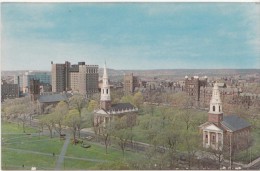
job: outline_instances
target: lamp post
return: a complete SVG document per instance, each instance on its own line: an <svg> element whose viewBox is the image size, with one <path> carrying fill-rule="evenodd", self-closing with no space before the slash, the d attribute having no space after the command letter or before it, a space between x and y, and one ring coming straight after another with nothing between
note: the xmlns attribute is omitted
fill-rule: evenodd
<svg viewBox="0 0 260 171"><path fill-rule="evenodd" d="M232 159L232 148L231 144L232 146L231 141L231 133L230 136L230 170L232 170L232 161L231 163Z"/></svg>

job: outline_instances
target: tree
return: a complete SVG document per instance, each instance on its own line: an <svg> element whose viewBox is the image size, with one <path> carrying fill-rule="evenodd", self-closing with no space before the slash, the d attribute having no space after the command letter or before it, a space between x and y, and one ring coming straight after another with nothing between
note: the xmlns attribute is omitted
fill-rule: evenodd
<svg viewBox="0 0 260 171"><path fill-rule="evenodd" d="M75 109L79 112L78 113L79 116L80 122L78 122L77 126L78 136L80 139L80 130L82 129L81 125L82 127L82 120L81 113L82 109L86 106L87 103L85 98L83 98L85 97L79 94L77 94L73 95L69 100L69 103L70 109Z"/></svg>
<svg viewBox="0 0 260 171"><path fill-rule="evenodd" d="M90 100L89 104L88 102L88 107L87 108L88 112L93 112L96 108L97 110L99 106L97 102L98 101L93 100Z"/></svg>
<svg viewBox="0 0 260 171"><path fill-rule="evenodd" d="M112 120L113 124L112 122L113 128L112 126L113 131L113 135L119 139L118 143L122 151L124 157L125 153L125 151L126 145L128 141L129 140L133 138L133 134L130 128L127 127L127 118L128 117L124 116L120 118L116 118L113 122Z"/></svg>
<svg viewBox="0 0 260 171"><path fill-rule="evenodd" d="M54 112L52 119L53 117L53 124L54 122L53 126L54 128L59 134L61 137L62 131L62 127L63 121L65 117L68 112L68 104L66 102L62 101L60 102L59 102L55 108L55 114Z"/></svg>
<svg viewBox="0 0 260 171"><path fill-rule="evenodd" d="M129 103L133 104L134 99L133 96L128 94L128 95L123 96L120 101L123 103Z"/></svg>
<svg viewBox="0 0 260 171"><path fill-rule="evenodd" d="M35 113L36 109L36 107L35 103L31 102L29 97L23 97L25 98L21 98L9 100L8 99L5 103L4 101L3 109L5 117L5 118L9 119L13 119L17 118L18 120L22 122L23 128L24 133L25 131L25 123L30 119L31 122L31 116Z"/></svg>
<svg viewBox="0 0 260 171"><path fill-rule="evenodd" d="M100 136L101 135L104 141L105 146L106 150L106 155L107 153L108 146L110 142L110 137L113 133L115 131L114 128L114 122L108 122L105 126L103 125L98 125L103 128L102 129Z"/></svg>
<svg viewBox="0 0 260 171"><path fill-rule="evenodd" d="M143 104L144 101L143 96L141 92L138 92L134 94L133 99L133 103L137 108L141 108Z"/></svg>
<svg viewBox="0 0 260 171"><path fill-rule="evenodd" d="M54 114L52 113L50 114L49 114L42 116L39 120L40 124L41 124L47 127L50 133L50 138L54 137L52 136L53 124L54 126L53 118Z"/></svg>
<svg viewBox="0 0 260 171"><path fill-rule="evenodd" d="M77 128L81 120L79 114L78 110L77 109L73 109L71 110L70 110L68 114L65 116L65 120L64 121L65 125L69 127L73 135L73 139L74 141L72 142L76 143L76 134Z"/></svg>
<svg viewBox="0 0 260 171"><path fill-rule="evenodd" d="M188 155L187 154L188 160L188 166L190 170L193 163L193 159L195 158L195 153L198 151L200 142L199 134L196 132L192 132L188 130L186 130L181 133L182 137L182 141L184 145L184 147Z"/></svg>
<svg viewBox="0 0 260 171"><path fill-rule="evenodd" d="M208 148L208 149L207 151L211 153L215 157L218 164L218 169L221 169L221 165L224 160L224 156L223 155L224 153L222 148L220 148L224 146L220 144L219 144L217 148L217 149Z"/></svg>

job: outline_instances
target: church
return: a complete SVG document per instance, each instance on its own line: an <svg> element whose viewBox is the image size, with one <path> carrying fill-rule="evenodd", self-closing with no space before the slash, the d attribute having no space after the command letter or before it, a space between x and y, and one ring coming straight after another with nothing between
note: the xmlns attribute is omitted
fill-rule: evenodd
<svg viewBox="0 0 260 171"><path fill-rule="evenodd" d="M205 123L199 126L200 130L202 134L202 143L204 148L210 148L216 150L225 150L224 148L225 146L232 147L233 150L240 150L248 148L250 139L250 135L251 125L247 121L240 117L236 115L223 115L222 104L220 96L220 92L217 83L215 83L213 89L212 96L210 102L210 108L208 114L208 121Z"/></svg>
<svg viewBox="0 0 260 171"><path fill-rule="evenodd" d="M136 115L138 111L138 108L137 108L133 105L129 103L123 103L111 104L111 100L110 89L109 81L106 67L106 63L104 67L103 79L103 83L101 88L100 107L98 110L94 111L94 126L96 127L101 126L105 126L105 124L109 122L116 117L121 117L126 116L129 121L128 123L132 125L135 124L136 119Z"/></svg>

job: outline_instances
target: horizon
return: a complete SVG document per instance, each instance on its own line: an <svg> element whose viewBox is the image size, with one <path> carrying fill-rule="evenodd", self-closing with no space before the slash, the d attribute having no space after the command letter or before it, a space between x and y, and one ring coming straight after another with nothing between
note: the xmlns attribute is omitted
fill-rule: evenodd
<svg viewBox="0 0 260 171"><path fill-rule="evenodd" d="M219 69L215 68L204 68L200 69L196 68L187 68L171 69L119 69L107 68L108 70L112 70L129 71L146 71L153 70L151 71L158 70L260 70L260 68L223 68ZM23 69L25 70L21 69L23 70L1 70L1 72L11 72L24 71L41 72L51 72L51 70L33 70ZM97 69L103 69L103 67L99 68Z"/></svg>
<svg viewBox="0 0 260 171"><path fill-rule="evenodd" d="M181 3L171 2L154 4L145 2L141 3L96 3L92 2L84 3L41 3L2 3L1 7L2 27L1 32L2 36L1 71L26 70L51 70L50 61L59 62L65 58L72 63L85 60L87 64L93 64L101 66L107 61L109 68L117 70L147 70L191 69L260 69L260 31L256 28L260 28L260 5L253 3Z"/></svg>

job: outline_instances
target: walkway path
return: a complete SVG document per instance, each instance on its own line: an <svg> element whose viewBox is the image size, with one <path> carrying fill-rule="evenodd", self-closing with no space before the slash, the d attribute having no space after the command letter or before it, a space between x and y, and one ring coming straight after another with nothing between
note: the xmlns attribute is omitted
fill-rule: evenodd
<svg viewBox="0 0 260 171"><path fill-rule="evenodd" d="M66 139L62 148L61 152L57 161L56 164L55 170L61 170L62 163L64 162L64 157L66 153L68 145L69 145L70 141L70 135L67 134Z"/></svg>

